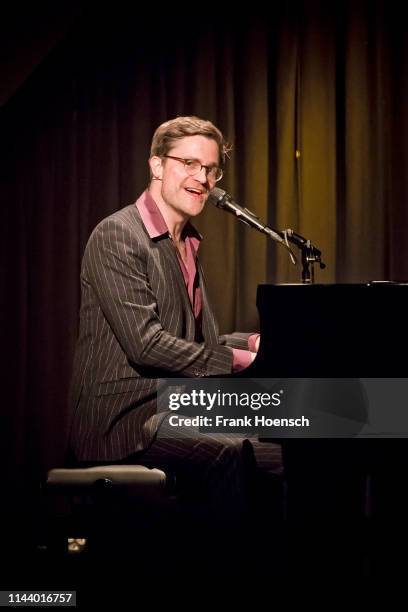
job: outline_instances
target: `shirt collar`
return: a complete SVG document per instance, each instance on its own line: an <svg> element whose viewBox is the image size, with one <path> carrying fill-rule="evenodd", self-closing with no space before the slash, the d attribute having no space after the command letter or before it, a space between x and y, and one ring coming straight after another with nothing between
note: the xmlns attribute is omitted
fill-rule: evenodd
<svg viewBox="0 0 408 612"><path fill-rule="evenodd" d="M170 234L165 221L156 203L147 189L141 195L135 203L135 205L139 211L141 219L147 231L150 238L153 239ZM197 252L202 236L189 221L184 228L184 236L190 238L193 247L196 253Z"/></svg>

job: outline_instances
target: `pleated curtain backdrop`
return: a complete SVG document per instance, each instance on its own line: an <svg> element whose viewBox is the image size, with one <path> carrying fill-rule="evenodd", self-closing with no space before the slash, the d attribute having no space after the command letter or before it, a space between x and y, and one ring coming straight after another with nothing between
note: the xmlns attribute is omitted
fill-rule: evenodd
<svg viewBox="0 0 408 612"><path fill-rule="evenodd" d="M221 185L273 227L291 228L311 239L322 251L328 269L316 273L317 282L360 282L375 279L404 279L408 277L407 149L408 141L407 39L405 22L396 1L323 2L306 0L275 5L267 11L239 13L236 9L204 9L205 19L188 12L143 14L138 10L111 8L109 14L84 14L2 110L2 258L4 333L3 371L7 381L3 410L6 438L2 448L11 467L8 473L10 487L35 480L46 468L61 462L67 423L66 401L73 351L78 327L80 259L90 232L101 218L135 200L148 183L147 161L152 133L161 122L176 115L195 114L214 121L234 144ZM300 268L293 268L284 249L215 208L207 210L196 223L204 236L201 258L222 331L257 329L258 322L255 301L258 283L300 281Z"/></svg>

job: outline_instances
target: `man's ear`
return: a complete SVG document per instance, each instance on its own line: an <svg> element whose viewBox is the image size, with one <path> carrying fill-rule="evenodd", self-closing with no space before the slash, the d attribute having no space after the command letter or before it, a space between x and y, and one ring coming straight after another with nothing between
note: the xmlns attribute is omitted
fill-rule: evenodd
<svg viewBox="0 0 408 612"><path fill-rule="evenodd" d="M160 157L156 156L152 156L149 160L149 164L152 176L152 178L157 179L162 179L162 175L163 169L162 164L162 160Z"/></svg>

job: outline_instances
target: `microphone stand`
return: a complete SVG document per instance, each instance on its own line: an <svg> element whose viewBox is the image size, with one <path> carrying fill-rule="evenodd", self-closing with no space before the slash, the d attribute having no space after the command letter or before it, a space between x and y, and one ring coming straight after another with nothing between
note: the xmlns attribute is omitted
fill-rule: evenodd
<svg viewBox="0 0 408 612"><path fill-rule="evenodd" d="M217 207L222 209L234 215L243 223L266 234L274 240L283 245L287 250L293 264L296 265L297 261L290 247L289 242L296 245L302 251L302 283L307 284L314 283L314 263L318 262L321 269L325 269L325 265L321 260L321 251L312 245L311 241L296 233L291 229L279 231L263 223L253 212L248 209L238 205L226 191L216 187L211 190L209 201Z"/></svg>
<svg viewBox="0 0 408 612"><path fill-rule="evenodd" d="M311 241L296 233L290 229L286 229L280 232L288 245L288 242L296 245L301 251L302 267L302 284L314 284L314 264L318 263L321 269L325 269L326 265L321 261L321 251L312 245Z"/></svg>

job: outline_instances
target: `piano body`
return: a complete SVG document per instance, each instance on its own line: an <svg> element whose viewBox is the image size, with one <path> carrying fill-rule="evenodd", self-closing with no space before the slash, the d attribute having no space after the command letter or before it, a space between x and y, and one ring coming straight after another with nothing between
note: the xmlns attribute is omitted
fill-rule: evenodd
<svg viewBox="0 0 408 612"><path fill-rule="evenodd" d="M382 282L371 282L364 284L305 284L259 285L257 295L257 304L260 320L261 341L258 356L245 375L252 377L318 377L361 378L379 377L384 378L405 377L408 369L405 360L401 354L408 345L408 283Z"/></svg>
<svg viewBox="0 0 408 612"><path fill-rule="evenodd" d="M407 318L408 314L408 283L378 281L362 284L301 284L259 285L257 295L257 304L260 320L261 343L257 359L240 375L253 378L398 378L406 377L407 367L404 355L408 342ZM404 521L408 511L406 479L408 468L407 439L364 439L358 438L294 439L279 439L282 445L287 491L286 503L288 518L300 523L348 525L347 529L368 515L372 521L379 519L379 524L399 524L398 517ZM348 535L341 530L346 542L350 543Z"/></svg>

